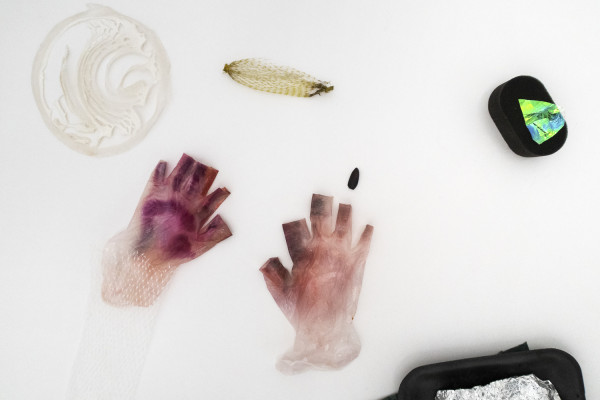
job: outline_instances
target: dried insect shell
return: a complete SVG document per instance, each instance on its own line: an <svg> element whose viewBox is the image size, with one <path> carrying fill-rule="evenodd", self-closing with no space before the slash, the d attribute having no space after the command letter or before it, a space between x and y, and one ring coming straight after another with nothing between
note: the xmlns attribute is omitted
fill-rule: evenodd
<svg viewBox="0 0 600 400"><path fill-rule="evenodd" d="M275 65L267 61L252 58L235 61L229 64L225 64L223 71L229 74L234 81L254 89L277 94L281 94L300 97L311 97L322 92L327 93L335 88L328 83L317 79L305 73L289 67Z"/></svg>

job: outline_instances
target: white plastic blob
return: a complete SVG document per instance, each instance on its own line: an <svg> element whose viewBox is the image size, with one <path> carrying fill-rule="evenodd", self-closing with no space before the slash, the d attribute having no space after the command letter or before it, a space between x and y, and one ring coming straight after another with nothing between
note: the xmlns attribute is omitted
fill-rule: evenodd
<svg viewBox="0 0 600 400"><path fill-rule="evenodd" d="M45 122L52 132L66 145L81 153L101 156L112 155L126 151L142 140L159 116L165 105L169 94L169 61L161 42L153 32L138 22L107 7L90 4L87 11L73 16L61 22L50 32L37 53L32 72L32 85L35 99Z"/></svg>

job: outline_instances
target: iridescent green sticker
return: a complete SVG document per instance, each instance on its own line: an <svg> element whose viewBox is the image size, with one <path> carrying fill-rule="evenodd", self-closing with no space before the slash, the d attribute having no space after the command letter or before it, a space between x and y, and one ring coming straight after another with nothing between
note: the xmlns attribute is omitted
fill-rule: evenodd
<svg viewBox="0 0 600 400"><path fill-rule="evenodd" d="M542 101L522 99L519 99L520 107L527 127L533 139L536 143L541 144L551 138L563 128L565 122L557 106L554 104Z"/></svg>

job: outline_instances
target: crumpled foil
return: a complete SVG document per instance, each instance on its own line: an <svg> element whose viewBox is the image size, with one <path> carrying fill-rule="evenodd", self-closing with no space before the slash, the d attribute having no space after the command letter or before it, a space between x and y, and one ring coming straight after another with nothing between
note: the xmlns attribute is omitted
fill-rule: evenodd
<svg viewBox="0 0 600 400"><path fill-rule="evenodd" d="M438 391L435 400L560 400L558 393L550 381L542 381L534 375L527 375L519 377L514 377L493 382L484 386L476 386L471 389L445 390Z"/></svg>

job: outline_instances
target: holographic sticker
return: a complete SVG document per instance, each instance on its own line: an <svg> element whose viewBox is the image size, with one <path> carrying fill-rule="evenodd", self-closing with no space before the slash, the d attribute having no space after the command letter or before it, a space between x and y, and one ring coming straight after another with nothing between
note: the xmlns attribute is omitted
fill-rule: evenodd
<svg viewBox="0 0 600 400"><path fill-rule="evenodd" d="M557 106L554 104L542 101L522 99L519 99L520 107L527 127L533 139L536 143L541 144L551 138L563 128L565 122Z"/></svg>

